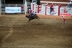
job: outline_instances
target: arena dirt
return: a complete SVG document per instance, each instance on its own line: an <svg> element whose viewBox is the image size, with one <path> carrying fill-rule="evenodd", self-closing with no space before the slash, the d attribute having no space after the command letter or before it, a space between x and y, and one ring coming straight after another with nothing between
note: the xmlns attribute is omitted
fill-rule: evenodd
<svg viewBox="0 0 72 48"><path fill-rule="evenodd" d="M0 17L0 48L72 48L72 17L65 17L66 19L66 23L63 23L63 21L61 17L62 16L49 16L45 15L47 16L41 15L37 15L41 18L38 20L37 19L30 21L32 22L28 22L28 19L24 16L26 15L4 15Z"/></svg>

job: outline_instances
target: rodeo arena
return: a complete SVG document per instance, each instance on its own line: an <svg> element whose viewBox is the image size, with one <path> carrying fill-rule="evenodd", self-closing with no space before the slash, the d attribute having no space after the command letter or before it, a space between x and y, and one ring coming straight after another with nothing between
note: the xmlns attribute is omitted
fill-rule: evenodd
<svg viewBox="0 0 72 48"><path fill-rule="evenodd" d="M72 48L72 0L0 0L0 48Z"/></svg>

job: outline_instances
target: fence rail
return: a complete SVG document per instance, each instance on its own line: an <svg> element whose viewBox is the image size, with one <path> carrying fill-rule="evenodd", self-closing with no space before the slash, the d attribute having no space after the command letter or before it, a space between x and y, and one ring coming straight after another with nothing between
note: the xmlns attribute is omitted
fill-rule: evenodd
<svg viewBox="0 0 72 48"><path fill-rule="evenodd" d="M20 7L25 4L2 4L2 7L14 7L15 6ZM27 2L27 5L31 5L31 2Z"/></svg>
<svg viewBox="0 0 72 48"><path fill-rule="evenodd" d="M14 6L20 7L25 4L2 4L2 7L16 7Z"/></svg>

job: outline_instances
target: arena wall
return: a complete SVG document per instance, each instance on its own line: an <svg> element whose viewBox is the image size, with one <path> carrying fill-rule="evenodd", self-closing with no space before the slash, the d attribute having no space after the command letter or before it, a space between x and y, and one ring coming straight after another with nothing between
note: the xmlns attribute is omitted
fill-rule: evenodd
<svg viewBox="0 0 72 48"><path fill-rule="evenodd" d="M41 14L45 15L49 15L60 16L72 16L72 8L66 7L67 6L64 7L60 5L55 5L53 6L53 10L50 14L50 6L47 4L38 5L34 3L31 3L31 9L33 13Z"/></svg>

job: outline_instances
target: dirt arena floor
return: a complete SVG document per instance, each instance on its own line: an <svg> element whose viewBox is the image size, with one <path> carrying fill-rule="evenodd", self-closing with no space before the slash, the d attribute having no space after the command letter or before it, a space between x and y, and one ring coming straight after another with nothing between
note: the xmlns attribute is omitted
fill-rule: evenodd
<svg viewBox="0 0 72 48"><path fill-rule="evenodd" d="M23 15L19 15L21 14L17 15L1 15L0 18L0 48L72 48L72 17L65 17L66 19L66 23L64 23L61 16L51 16L45 15L47 16L41 15L37 15L41 18L38 20L37 19L30 21L32 22L28 22L28 19Z"/></svg>

